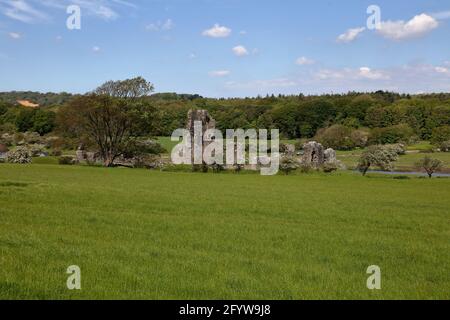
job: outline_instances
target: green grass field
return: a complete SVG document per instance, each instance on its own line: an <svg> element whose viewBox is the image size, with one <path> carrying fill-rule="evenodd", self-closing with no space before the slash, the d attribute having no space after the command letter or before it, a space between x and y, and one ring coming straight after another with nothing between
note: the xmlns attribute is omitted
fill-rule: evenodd
<svg viewBox="0 0 450 320"><path fill-rule="evenodd" d="M435 153L409 153L405 155L401 155L398 160L394 165L394 170L401 171L417 171L416 163L420 160L427 156L438 159L442 161L444 166L442 171L448 173L450 172L450 152L437 152ZM349 169L353 169L357 167L358 162L363 150L355 150L351 151L338 151L337 156L338 160L342 161Z"/></svg>
<svg viewBox="0 0 450 320"><path fill-rule="evenodd" d="M390 177L373 176L366 178L351 173L319 174L265 177L257 175L173 173L125 169L110 169L74 166L1 164L0 169L0 299L75 299L98 298L177 299L325 299L337 298L376 299L424 298L450 299L450 179L421 179L397 180ZM371 265L379 265L382 271L382 291L369 291L366 287L366 268ZM66 287L66 270L71 264L81 267L82 291L69 291Z"/></svg>

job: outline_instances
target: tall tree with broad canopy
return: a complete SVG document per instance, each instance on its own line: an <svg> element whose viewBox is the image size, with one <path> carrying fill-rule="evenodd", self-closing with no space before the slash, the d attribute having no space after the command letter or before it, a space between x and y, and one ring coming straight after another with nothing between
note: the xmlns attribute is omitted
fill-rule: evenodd
<svg viewBox="0 0 450 320"><path fill-rule="evenodd" d="M87 142L97 148L103 160L104 166L109 167L113 166L115 160L129 150L138 136L150 135L154 121L155 109L146 102L139 98L143 97L150 92L150 84L141 78L134 79L104 84L93 93L76 98L70 102L59 112L58 123L60 129L66 136L75 137L81 142Z"/></svg>
<svg viewBox="0 0 450 320"><path fill-rule="evenodd" d="M130 79L115 81L109 81L100 86L93 92L99 95L107 95L112 97L128 99L135 99L146 96L155 90L153 84L147 81L141 77L137 77Z"/></svg>

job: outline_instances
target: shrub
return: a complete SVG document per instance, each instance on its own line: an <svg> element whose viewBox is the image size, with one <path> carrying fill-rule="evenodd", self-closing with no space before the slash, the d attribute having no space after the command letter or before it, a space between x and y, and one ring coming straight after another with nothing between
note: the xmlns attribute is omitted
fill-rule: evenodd
<svg viewBox="0 0 450 320"><path fill-rule="evenodd" d="M313 168L311 164L303 162L302 161L299 165L299 169L301 173L309 173Z"/></svg>
<svg viewBox="0 0 450 320"><path fill-rule="evenodd" d="M402 175L398 176L394 176L393 179L396 180L409 180L412 178L410 177L405 175Z"/></svg>
<svg viewBox="0 0 450 320"><path fill-rule="evenodd" d="M71 156L63 156L58 159L58 163L61 165L74 165L75 163L75 158Z"/></svg>
<svg viewBox="0 0 450 320"><path fill-rule="evenodd" d="M60 157L62 155L62 151L58 149L55 149L51 151L51 155L53 156Z"/></svg>
<svg viewBox="0 0 450 320"><path fill-rule="evenodd" d="M12 146L14 143L14 134L7 133L3 133L5 134L2 134L0 139L0 143L5 144L7 146Z"/></svg>
<svg viewBox="0 0 450 320"><path fill-rule="evenodd" d="M244 169L244 165L240 164L237 164L237 163L233 165L234 171L235 173L239 173Z"/></svg>
<svg viewBox="0 0 450 320"><path fill-rule="evenodd" d="M449 152L450 150L450 139L449 141L445 141L441 143L440 148L441 151L444 152Z"/></svg>
<svg viewBox="0 0 450 320"><path fill-rule="evenodd" d="M322 168L323 172L327 173L331 173L338 170L338 164L334 162L328 162L324 164Z"/></svg>
<svg viewBox="0 0 450 320"><path fill-rule="evenodd" d="M350 135L350 138L353 146L356 147L362 148L366 147L369 139L369 132L366 128L366 130L362 129L356 129L358 130L353 130Z"/></svg>
<svg viewBox="0 0 450 320"><path fill-rule="evenodd" d="M431 141L432 143L436 145L439 145L444 142L449 141L450 141L450 126L442 126L440 127L435 128L432 130Z"/></svg>
<svg viewBox="0 0 450 320"><path fill-rule="evenodd" d="M384 128L374 128L371 132L369 139L369 144L373 145L376 144L391 144L402 143L407 144L410 140L412 136L413 138L414 132L412 128L405 124L396 125Z"/></svg>
<svg viewBox="0 0 450 320"><path fill-rule="evenodd" d="M295 145L288 144L282 143L280 143L279 148L279 152L282 154L291 154L295 153Z"/></svg>
<svg viewBox="0 0 450 320"><path fill-rule="evenodd" d="M224 165L216 163L213 164L209 166L211 167L211 168L214 173L219 173L225 170L225 169Z"/></svg>
<svg viewBox="0 0 450 320"><path fill-rule="evenodd" d="M389 145L385 145L384 147L397 154L398 155L405 155L407 150L406 146L403 144L391 144Z"/></svg>
<svg viewBox="0 0 450 320"><path fill-rule="evenodd" d="M128 159L139 156L151 154L152 155L158 155L163 153L167 151L158 143L152 140L135 140L131 142L130 142L124 153L124 157Z"/></svg>
<svg viewBox="0 0 450 320"><path fill-rule="evenodd" d="M331 148L339 150L349 150L355 147L351 138L352 129L349 128L342 125L334 125L328 128L319 130L315 138L319 142L327 148Z"/></svg>
<svg viewBox="0 0 450 320"><path fill-rule="evenodd" d="M286 174L287 175L291 172L297 170L299 167L299 163L297 159L294 156L286 155L282 157L280 163L280 170Z"/></svg>
<svg viewBox="0 0 450 320"><path fill-rule="evenodd" d="M32 110L26 109L22 109L16 118L15 123L19 131L23 132L30 131L34 131L42 135L46 134L50 132L54 129L55 125L55 114L54 112L37 109Z"/></svg>
<svg viewBox="0 0 450 320"><path fill-rule="evenodd" d="M11 163L22 164L28 164L32 162L32 157L31 153L29 149L25 147L18 147L13 151L9 152L7 156L7 162Z"/></svg>

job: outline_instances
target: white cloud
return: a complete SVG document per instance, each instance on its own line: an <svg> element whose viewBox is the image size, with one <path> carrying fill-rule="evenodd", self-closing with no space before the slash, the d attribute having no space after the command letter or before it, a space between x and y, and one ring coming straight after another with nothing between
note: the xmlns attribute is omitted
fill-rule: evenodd
<svg viewBox="0 0 450 320"><path fill-rule="evenodd" d="M449 74L450 72L450 70L448 68L444 67L443 67L437 66L439 67L435 67L435 71L438 73Z"/></svg>
<svg viewBox="0 0 450 320"><path fill-rule="evenodd" d="M152 23L146 26L146 30L151 31L167 31L172 30L175 26L175 25L172 19L167 19L167 20L163 22L159 21L154 23Z"/></svg>
<svg viewBox="0 0 450 320"><path fill-rule="evenodd" d="M379 71L374 71L368 67L361 67L359 70L359 75L360 77L372 80L386 79L389 78L388 76Z"/></svg>
<svg viewBox="0 0 450 320"><path fill-rule="evenodd" d="M125 7L132 8L137 8L137 6L129 1L121 0L0 0L0 13L12 19L27 23L33 23L49 21L50 17L47 13L49 8L61 10L65 13L66 9L69 5L77 5L81 7L83 15L99 17L104 20L113 20L119 17L118 9Z"/></svg>
<svg viewBox="0 0 450 320"><path fill-rule="evenodd" d="M224 26L220 26L219 24L215 24L213 27L204 31L203 31L202 35L205 36L215 38L222 38L230 36L230 35L232 31L231 29Z"/></svg>
<svg viewBox="0 0 450 320"><path fill-rule="evenodd" d="M347 68L341 69L334 70L336 69L322 69L315 73L314 76L315 78L320 80L341 79L364 80L362 79L371 80L385 80L391 78L388 74L382 71L378 70L373 70L368 67L362 67L358 69Z"/></svg>
<svg viewBox="0 0 450 320"><path fill-rule="evenodd" d="M225 86L229 89L245 89L245 90L258 88L259 89L282 88L287 88L297 86L299 85L299 82L293 79L285 78L277 78L273 79L269 79L255 80L247 82L241 82L243 83L231 81L226 83Z"/></svg>
<svg viewBox="0 0 450 320"><path fill-rule="evenodd" d="M8 34L10 38L17 40L21 38L23 36L19 33L15 32L11 32Z"/></svg>
<svg viewBox="0 0 450 320"><path fill-rule="evenodd" d="M230 71L226 70L218 70L216 71L212 71L208 74L212 77L225 77L230 75L231 73Z"/></svg>
<svg viewBox="0 0 450 320"><path fill-rule="evenodd" d="M97 53L101 51L101 48L98 46L94 46L92 49L93 52Z"/></svg>
<svg viewBox="0 0 450 320"><path fill-rule="evenodd" d="M406 22L402 20L396 21L387 21L381 22L380 26L377 30L378 33L384 37L393 40L401 40L415 38L422 36L430 32L439 26L439 22L434 18L426 14L421 14L416 16L410 20Z"/></svg>
<svg viewBox="0 0 450 320"><path fill-rule="evenodd" d="M417 64L379 69L372 69L368 67L352 68L321 69L317 70L299 69L296 75L265 80L241 81L225 82L224 89L228 91L230 96L243 95L241 96L273 94L297 94L301 92L308 94L339 93L345 93L349 91L368 92L373 92L378 90L393 91L403 93L411 93L422 92L426 93L435 92L449 92L450 88L449 78L450 73L437 72L434 65L422 64Z"/></svg>
<svg viewBox="0 0 450 320"><path fill-rule="evenodd" d="M197 57L198 56L194 53L190 53L192 54L189 54L189 59L196 59Z"/></svg>
<svg viewBox="0 0 450 320"><path fill-rule="evenodd" d="M344 43L348 43L354 41L359 35L360 34L366 30L365 26L360 28L355 28L349 29L344 33L338 36L337 41L337 42Z"/></svg>
<svg viewBox="0 0 450 320"><path fill-rule="evenodd" d="M40 21L44 21L48 20L48 16L43 12L34 8L34 7L30 5L27 1L23 0L0 0L0 12L6 16L12 19L17 20L21 22L28 23L34 23Z"/></svg>
<svg viewBox="0 0 450 320"><path fill-rule="evenodd" d="M306 57L302 56L297 59L295 63L298 65L302 66L307 65L311 65L315 63L315 61Z"/></svg>
<svg viewBox="0 0 450 320"><path fill-rule="evenodd" d="M240 57L244 56L249 55L249 53L247 49L243 46L241 45L235 46L232 50L235 55Z"/></svg>

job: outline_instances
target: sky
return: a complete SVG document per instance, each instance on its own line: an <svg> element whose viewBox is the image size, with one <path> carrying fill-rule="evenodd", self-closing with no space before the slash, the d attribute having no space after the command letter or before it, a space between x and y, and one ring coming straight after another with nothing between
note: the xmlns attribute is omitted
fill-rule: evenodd
<svg viewBox="0 0 450 320"><path fill-rule="evenodd" d="M208 97L241 97L272 94L314 94L385 90L407 93L450 92L450 2L446 0L369 0L318 0L312 1L290 0L25 0L0 0L0 91L22 90L82 93L90 91L107 81L142 76L155 85L155 91L199 94ZM66 11L72 4L80 9L80 29L69 29L66 21L73 22L73 11ZM373 19L374 10L367 13L370 5L376 5L380 11L380 20Z"/></svg>

